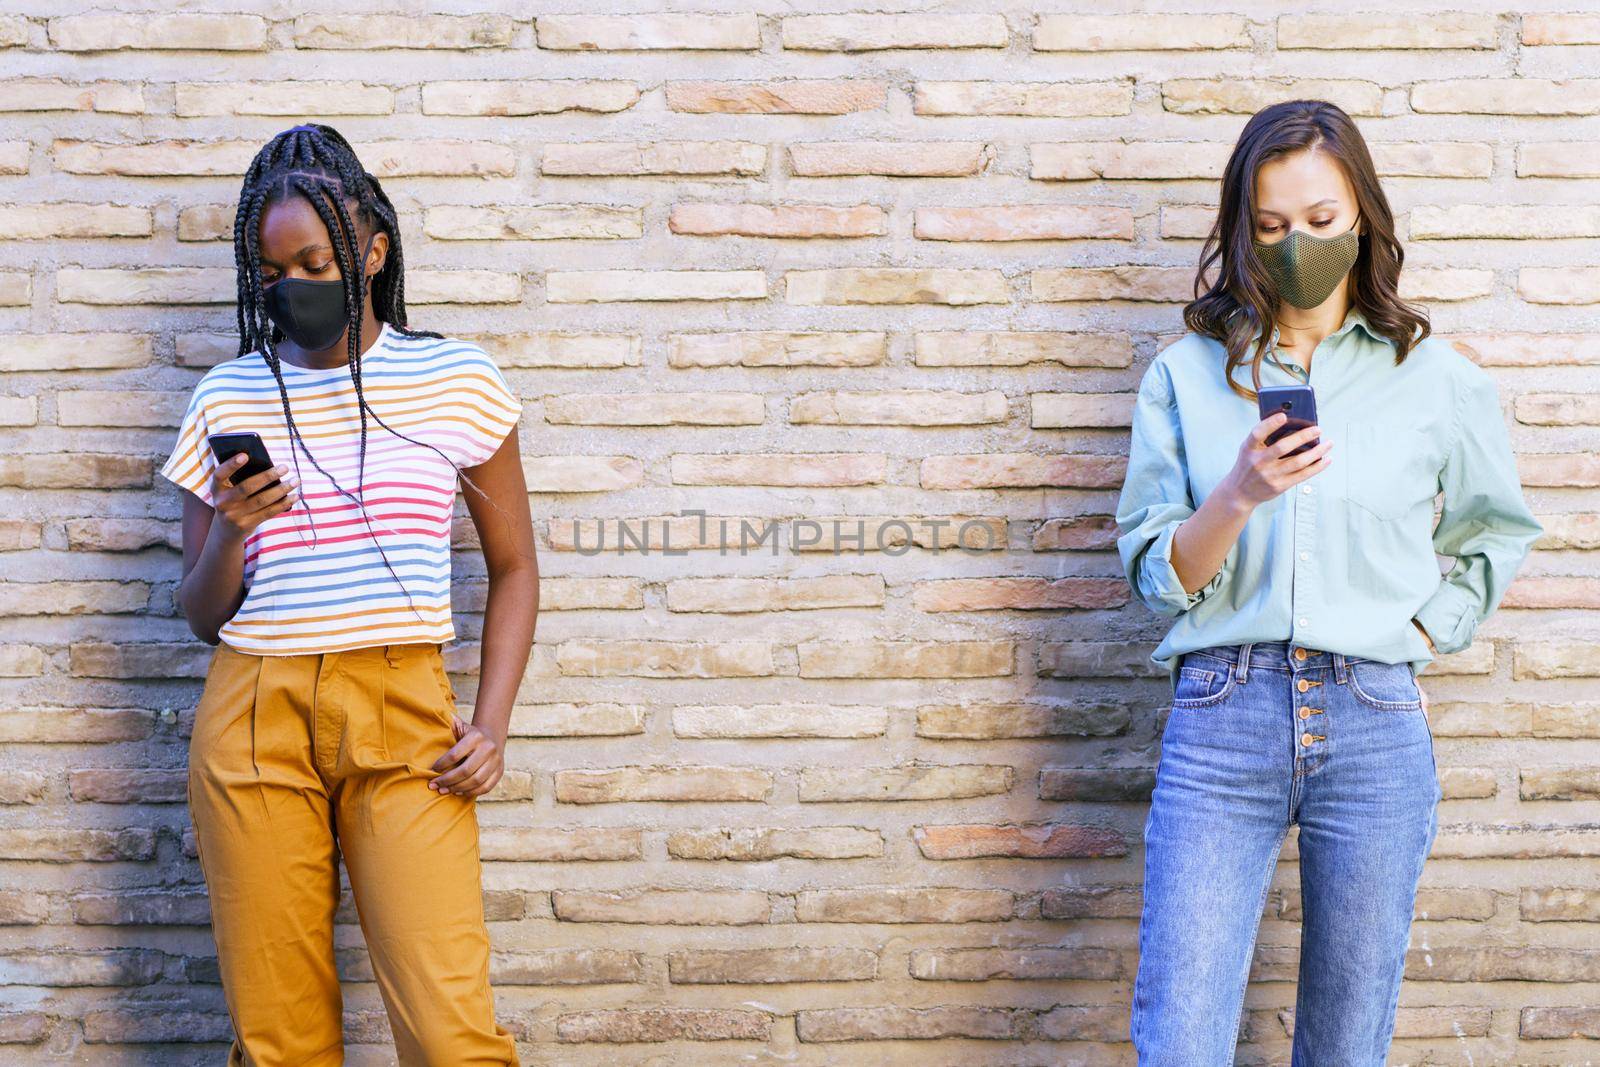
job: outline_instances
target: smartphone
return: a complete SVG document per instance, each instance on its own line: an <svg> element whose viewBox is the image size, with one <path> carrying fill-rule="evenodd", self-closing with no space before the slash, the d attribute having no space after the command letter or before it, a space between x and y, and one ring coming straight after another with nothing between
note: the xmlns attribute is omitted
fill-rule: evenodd
<svg viewBox="0 0 1600 1067"><path fill-rule="evenodd" d="M219 464L227 461L242 451L248 456L244 465L231 476L230 483L236 485L257 474L271 469L274 465L259 434L253 431L211 434L208 438L210 446ZM262 489L278 486L279 480L275 479Z"/></svg>
<svg viewBox="0 0 1600 1067"><path fill-rule="evenodd" d="M1288 417L1286 423L1267 437L1266 444L1272 444L1284 437L1317 423L1314 391L1310 385L1267 386L1260 390L1258 396L1259 413L1262 419L1281 411ZM1317 442L1311 441L1291 451L1288 455L1295 455L1308 450Z"/></svg>

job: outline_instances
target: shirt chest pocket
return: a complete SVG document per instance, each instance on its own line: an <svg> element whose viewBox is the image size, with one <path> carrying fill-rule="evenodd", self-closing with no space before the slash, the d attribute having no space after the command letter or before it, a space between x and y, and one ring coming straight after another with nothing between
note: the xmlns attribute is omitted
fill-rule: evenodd
<svg viewBox="0 0 1600 1067"><path fill-rule="evenodd" d="M1423 507L1432 508L1432 502L1439 491L1439 466L1433 441L1426 434L1414 428L1386 422L1353 420L1346 425L1343 442L1335 442L1335 459L1343 444L1346 497L1356 508L1378 519L1392 521L1402 519Z"/></svg>

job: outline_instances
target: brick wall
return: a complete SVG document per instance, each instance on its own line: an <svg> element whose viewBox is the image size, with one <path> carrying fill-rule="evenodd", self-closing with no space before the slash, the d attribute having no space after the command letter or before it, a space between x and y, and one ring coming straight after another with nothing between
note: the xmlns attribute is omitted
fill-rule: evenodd
<svg viewBox="0 0 1600 1067"><path fill-rule="evenodd" d="M208 654L175 611L180 499L153 474L202 369L233 353L231 213L241 171L261 141L304 117L333 122L386 181L403 219L415 324L481 340L528 403L520 432L546 576L540 638L514 720L506 779L480 808L500 1014L535 1064L1037 1065L1130 1063L1125 1008L1135 963L1141 831L1166 689L1146 661L1161 625L1127 598L1111 543L1132 391L1151 354L1176 335L1223 160L1249 112L1289 95L1322 95L1351 111L1370 140L1410 253L1402 288L1493 369L1545 539L1478 643L1427 673L1446 802L1422 893L1393 1061L1436 1064L1586 1063L1600 1029L1599 630L1600 440L1600 15L1417 9L1355 19L1198 0L1179 14L1141 15L1124 5L901 5L901 15L756 4L409 4L412 16L142 12L68 0L0 14L0 542L5 550L0 651L0 1062L214 1064L228 1031L183 797L186 737ZM1285 1062L1299 912L1292 841L1273 886L1249 1001L1246 1062ZM347 898L340 931L354 1063L389 1063L384 1019ZM464 702L474 689L484 583L463 510L451 668ZM720 518L778 521L776 548L716 550ZM649 520L651 552L584 554L579 545Z"/></svg>

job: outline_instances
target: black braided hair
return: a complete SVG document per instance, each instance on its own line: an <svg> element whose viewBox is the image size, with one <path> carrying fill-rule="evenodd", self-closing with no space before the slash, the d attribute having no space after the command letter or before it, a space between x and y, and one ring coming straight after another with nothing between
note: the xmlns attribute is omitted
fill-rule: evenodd
<svg viewBox="0 0 1600 1067"><path fill-rule="evenodd" d="M451 459L434 445L411 438L389 427L365 399L361 371L361 327L369 283L361 256L357 222L370 233L385 232L389 239L389 252L383 268L371 277L370 286L375 317L408 337L443 338L439 333L408 328L404 298L404 263L396 211L376 177L364 170L347 140L329 125L305 124L280 132L257 153L245 174L233 227L237 278L237 316L240 341L239 354L260 353L275 377L282 401L297 477L300 451L347 498L356 503L384 563L420 621L421 615L378 541L364 503L364 471L367 437L367 415L395 437L432 449L449 462L463 482L472 487L509 522L509 515ZM267 317L259 245L260 220L265 206L296 194L305 197L326 226L344 284L349 320L347 347L351 376L357 397L360 428L357 496L349 493L316 461L295 422L275 345L285 336ZM307 508L314 549L317 543L314 514ZM354 217L346 207L347 200L356 202Z"/></svg>

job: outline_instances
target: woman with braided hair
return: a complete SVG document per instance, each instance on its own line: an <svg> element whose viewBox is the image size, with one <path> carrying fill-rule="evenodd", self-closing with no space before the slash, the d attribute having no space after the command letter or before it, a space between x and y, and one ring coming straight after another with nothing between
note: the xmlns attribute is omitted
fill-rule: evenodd
<svg viewBox="0 0 1600 1067"><path fill-rule="evenodd" d="M191 734L188 791L197 852L208 887L224 995L235 1033L229 1067L331 1067L343 1063L341 990L334 957L341 855L403 1067L519 1064L514 1039L494 1021L475 801L500 780L510 712L531 650L538 604L538 575L515 427L522 407L490 357L476 345L407 326L400 234L393 204L341 135L326 125L300 125L275 136L254 158L243 182L235 223L240 355L209 370L197 384L163 475L184 489L184 573L177 595L194 634L215 646ZM459 717L441 646L455 637L451 616L451 526L458 477L483 550L488 577L479 689L471 722ZM248 455L222 446L220 434L258 433L274 466L239 477Z"/></svg>

